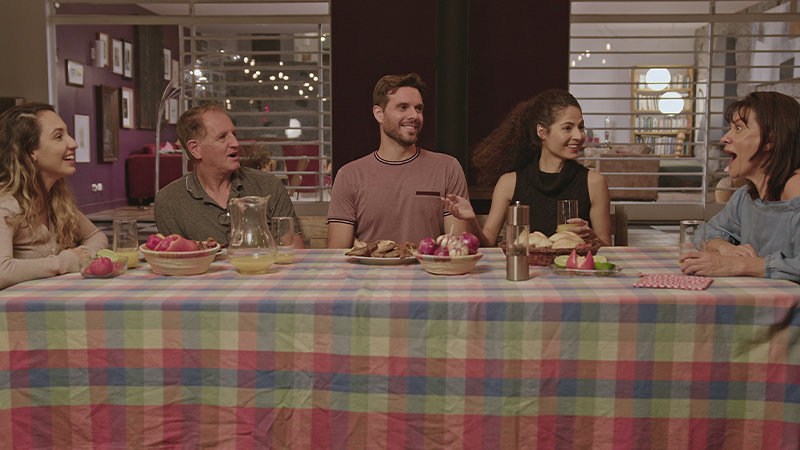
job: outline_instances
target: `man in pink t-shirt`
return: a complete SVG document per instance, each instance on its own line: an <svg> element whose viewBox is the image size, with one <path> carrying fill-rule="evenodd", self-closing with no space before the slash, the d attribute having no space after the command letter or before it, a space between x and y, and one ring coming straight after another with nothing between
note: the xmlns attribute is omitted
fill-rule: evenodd
<svg viewBox="0 0 800 450"><path fill-rule="evenodd" d="M381 144L377 151L343 166L338 172L333 186L328 213L328 248L351 248L355 237L366 242L382 239L389 239L397 242L410 241L416 244L425 237L436 237L445 232L459 234L467 230L466 223L450 215L440 199L451 193L469 199L464 172L457 160L451 156L417 148L416 142L423 123L423 97L427 86L416 73L404 75L387 75L379 80L373 93L373 114L380 126Z"/></svg>

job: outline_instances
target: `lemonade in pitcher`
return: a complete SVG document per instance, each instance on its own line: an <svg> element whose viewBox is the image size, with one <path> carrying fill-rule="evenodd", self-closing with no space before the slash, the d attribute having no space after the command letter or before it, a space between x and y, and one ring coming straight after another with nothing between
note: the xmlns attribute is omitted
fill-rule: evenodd
<svg viewBox="0 0 800 450"><path fill-rule="evenodd" d="M276 262L276 258L268 255L266 256L249 256L229 257L230 262L240 273L249 275L254 274L262 274L268 272L269 268Z"/></svg>
<svg viewBox="0 0 800 450"><path fill-rule="evenodd" d="M266 214L269 197L246 196L248 197L230 199L228 208L231 216L231 237L228 250L228 257L231 264L242 274L251 275L267 273L272 265L276 262L277 254L276 244L271 234L268 220Z"/></svg>

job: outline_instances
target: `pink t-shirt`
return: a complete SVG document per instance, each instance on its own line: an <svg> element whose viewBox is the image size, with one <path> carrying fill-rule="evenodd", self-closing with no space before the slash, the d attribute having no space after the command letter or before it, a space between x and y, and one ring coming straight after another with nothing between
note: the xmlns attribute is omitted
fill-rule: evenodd
<svg viewBox="0 0 800 450"><path fill-rule="evenodd" d="M467 185L463 171L457 160L449 155L418 149L417 153L409 159L397 162L382 160L375 152L343 166L338 172L333 185L328 214L328 222L346 223L355 226L355 237L366 242L382 239L388 239L398 242L409 241L417 243L426 237L437 237L444 232L444 216L449 215L439 199L448 194L454 194L468 199Z"/></svg>

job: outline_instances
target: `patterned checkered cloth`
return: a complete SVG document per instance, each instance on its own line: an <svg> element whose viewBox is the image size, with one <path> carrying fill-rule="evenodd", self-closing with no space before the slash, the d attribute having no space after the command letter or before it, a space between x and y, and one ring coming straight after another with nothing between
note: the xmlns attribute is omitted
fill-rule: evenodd
<svg viewBox="0 0 800 450"><path fill-rule="evenodd" d="M25 449L156 448L517 449L653 449L800 449L800 286L784 281L752 278L717 278L706 291L634 288L638 273L678 273L677 249L604 248L599 252L625 269L615 277L561 277L544 268L532 268L528 282L507 282L501 250L491 248L469 275L431 276L417 263L400 266L364 266L332 250L298 251L296 262L260 276L240 276L226 260L215 261L205 276L164 277L153 274L145 263L113 280L86 280L75 274L28 282L0 291L0 447Z"/></svg>

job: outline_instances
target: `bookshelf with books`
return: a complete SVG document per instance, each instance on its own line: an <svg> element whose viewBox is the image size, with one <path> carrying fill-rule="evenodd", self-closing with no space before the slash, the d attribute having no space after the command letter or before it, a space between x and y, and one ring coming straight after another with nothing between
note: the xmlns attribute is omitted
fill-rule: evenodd
<svg viewBox="0 0 800 450"><path fill-rule="evenodd" d="M692 147L686 144L692 142L693 110L692 90L694 81L694 69L690 66L665 65L667 66L637 66L632 69L632 95L631 116L632 142L650 145L653 149L653 154L668 157L692 157ZM648 84L647 74L650 69L660 69L661 82ZM677 112L663 112L659 107L659 102L665 94L669 97L661 106L667 106L668 101L677 106Z"/></svg>

